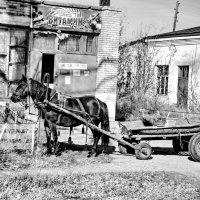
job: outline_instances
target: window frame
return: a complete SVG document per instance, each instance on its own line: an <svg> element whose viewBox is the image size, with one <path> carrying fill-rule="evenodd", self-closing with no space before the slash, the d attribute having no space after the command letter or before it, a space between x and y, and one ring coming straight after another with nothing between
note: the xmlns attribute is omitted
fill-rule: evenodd
<svg viewBox="0 0 200 200"><path fill-rule="evenodd" d="M164 96L168 95L168 91L169 75L169 65L157 65L157 94L160 95L166 95ZM162 86L163 84L163 88ZM162 70L159 70L160 69Z"/></svg>
<svg viewBox="0 0 200 200"><path fill-rule="evenodd" d="M56 51L57 50L61 52L71 53L78 54L82 53L81 52L82 44L82 36L80 35L73 34L69 34L69 37L74 38L79 38L78 45L78 51L77 48L77 40L76 43L75 49L76 49L75 51L71 50L67 50L67 46L65 49L61 49L59 48L61 43L62 43L62 40L59 40L58 43ZM67 45L67 39L69 38L64 39L66 40L65 45Z"/></svg>
<svg viewBox="0 0 200 200"><path fill-rule="evenodd" d="M32 50L40 50L43 52L48 52L61 53L74 54L85 55L89 55L96 56L97 52L97 41L98 35L96 34L86 34L73 33L69 33L65 32L66 35L69 35L69 37L75 37L79 38L79 43L78 47L79 48L75 47L76 51L72 50L68 49L68 51L66 45L68 43L63 40L65 40L67 41L67 38L63 39L59 39L59 38L55 36L54 43L54 48L52 49L38 48L37 43L39 43L39 39L38 41L37 37L42 37L43 34L45 38L46 37L49 37L47 36L41 32L38 34L41 36L39 36L32 34ZM88 37L94 38L90 41L91 45L90 44L91 51L87 51ZM52 39L54 38L51 35ZM77 42L76 45L77 47ZM63 45L62 43L63 42Z"/></svg>

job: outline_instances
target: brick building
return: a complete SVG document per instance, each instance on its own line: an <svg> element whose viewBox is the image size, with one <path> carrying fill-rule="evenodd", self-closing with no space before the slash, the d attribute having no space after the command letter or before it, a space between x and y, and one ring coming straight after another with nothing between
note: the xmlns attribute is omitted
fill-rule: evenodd
<svg viewBox="0 0 200 200"><path fill-rule="evenodd" d="M73 1L58 1L16 0L0 0L0 69L5 72L9 80L19 80L23 74L36 80L41 81L45 73L50 73L50 87L51 87L64 94L75 96L90 94L94 95L107 103L111 120L115 119L116 89L118 62L119 28L120 30L120 11L109 7L109 1L97 1L89 0L83 1L79 0ZM9 97L14 86L9 87L5 82L0 85L0 94L1 102L9 101Z"/></svg>

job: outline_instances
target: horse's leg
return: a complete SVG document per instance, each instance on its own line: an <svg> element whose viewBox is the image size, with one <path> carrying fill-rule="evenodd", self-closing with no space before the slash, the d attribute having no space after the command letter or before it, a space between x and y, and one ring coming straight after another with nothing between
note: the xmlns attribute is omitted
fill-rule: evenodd
<svg viewBox="0 0 200 200"><path fill-rule="evenodd" d="M56 125L52 124L51 127L52 134L53 138L53 145L54 151L52 152L56 155L58 152L58 140L57 129Z"/></svg>
<svg viewBox="0 0 200 200"><path fill-rule="evenodd" d="M52 153L51 140L51 132L49 127L45 126L45 129L47 141L47 152L46 150L47 155Z"/></svg>
<svg viewBox="0 0 200 200"><path fill-rule="evenodd" d="M106 154L107 153L108 143L105 142L105 135L103 135L101 136L103 149L102 152L102 154Z"/></svg>
<svg viewBox="0 0 200 200"><path fill-rule="evenodd" d="M98 143L101 135L98 131L92 130L93 134L94 142L92 146L92 148L88 155L88 157L91 157L94 153L96 157L98 154L98 150L97 146L98 148Z"/></svg>
<svg viewBox="0 0 200 200"><path fill-rule="evenodd" d="M71 135L73 131L73 127L70 127L70 134L68 139L68 143L71 144L73 143L71 137Z"/></svg>

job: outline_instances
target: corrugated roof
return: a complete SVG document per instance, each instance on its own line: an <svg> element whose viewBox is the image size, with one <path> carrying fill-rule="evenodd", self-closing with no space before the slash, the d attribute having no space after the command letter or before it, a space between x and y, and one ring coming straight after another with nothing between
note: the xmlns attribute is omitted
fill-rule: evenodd
<svg viewBox="0 0 200 200"><path fill-rule="evenodd" d="M147 39L153 39L170 38L178 37L195 36L200 36L200 26L191 28L187 29L184 29L172 32L169 32L161 34L145 37L139 40L133 41L132 41L121 46L119 47L122 48L133 45L139 42L143 42Z"/></svg>
<svg viewBox="0 0 200 200"><path fill-rule="evenodd" d="M177 37L192 36L196 36L200 35L200 26L191 28L187 29L184 29L172 32L169 32L161 34L150 36L146 38L148 39L150 39L155 38L153 39L157 38L155 39L160 38L166 38Z"/></svg>

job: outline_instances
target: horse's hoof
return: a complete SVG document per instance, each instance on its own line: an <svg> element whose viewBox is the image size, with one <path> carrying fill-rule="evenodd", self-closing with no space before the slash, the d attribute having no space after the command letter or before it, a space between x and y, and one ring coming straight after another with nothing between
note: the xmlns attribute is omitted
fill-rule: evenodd
<svg viewBox="0 0 200 200"><path fill-rule="evenodd" d="M102 151L101 155L102 154L103 155L107 155L109 153L106 151Z"/></svg>
<svg viewBox="0 0 200 200"><path fill-rule="evenodd" d="M92 156L92 153L90 151L87 156L88 158Z"/></svg>
<svg viewBox="0 0 200 200"><path fill-rule="evenodd" d="M46 152L42 155L46 155L45 156L49 157L53 154Z"/></svg>
<svg viewBox="0 0 200 200"><path fill-rule="evenodd" d="M98 153L96 153L95 156L96 157L100 154Z"/></svg>
<svg viewBox="0 0 200 200"><path fill-rule="evenodd" d="M55 154L56 157L61 156L61 152L58 152L56 153Z"/></svg>
<svg viewBox="0 0 200 200"><path fill-rule="evenodd" d="M43 155L49 156L53 153L52 152L51 150L47 150Z"/></svg>

